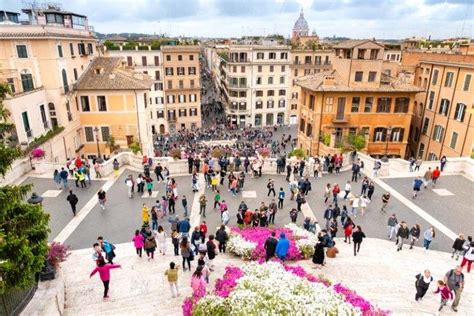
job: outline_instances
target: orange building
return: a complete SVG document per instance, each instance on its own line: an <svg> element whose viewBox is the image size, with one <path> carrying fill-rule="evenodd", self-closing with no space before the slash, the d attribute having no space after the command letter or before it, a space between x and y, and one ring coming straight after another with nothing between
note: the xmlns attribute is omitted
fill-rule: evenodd
<svg viewBox="0 0 474 316"><path fill-rule="evenodd" d="M307 154L320 155L339 151L346 146L351 135L362 135L365 139L365 150L369 155L380 156L405 157L407 148L410 125L412 118L415 95L422 90L400 79L387 75L384 71L384 46L378 43L370 40L358 40L343 43L335 46L336 54L333 65L333 70L310 75L296 80L296 84L301 87L301 93L299 110L298 145L305 150Z"/></svg>

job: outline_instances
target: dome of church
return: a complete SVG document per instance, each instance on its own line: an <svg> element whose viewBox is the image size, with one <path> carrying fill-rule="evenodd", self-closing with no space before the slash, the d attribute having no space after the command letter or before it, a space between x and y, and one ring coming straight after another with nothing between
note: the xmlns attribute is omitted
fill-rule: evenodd
<svg viewBox="0 0 474 316"><path fill-rule="evenodd" d="M293 30L302 31L309 31L308 23L304 17L304 14L302 9L299 17L295 23L293 29Z"/></svg>

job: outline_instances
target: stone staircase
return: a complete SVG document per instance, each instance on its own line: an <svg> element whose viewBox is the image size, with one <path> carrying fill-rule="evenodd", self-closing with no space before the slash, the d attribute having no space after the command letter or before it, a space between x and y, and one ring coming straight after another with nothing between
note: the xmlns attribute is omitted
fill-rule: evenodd
<svg viewBox="0 0 474 316"><path fill-rule="evenodd" d="M91 249L75 250L62 266L65 284L65 315L181 315L181 305L184 298L191 295L190 282L191 272L179 270L179 279L180 297L172 299L167 281L163 273L168 267L170 260L181 265L181 256L174 257L170 241L166 256L156 252L154 261L147 261L145 254L141 259L136 255L132 243L117 245L115 262L122 265L122 269L111 270L110 299L104 302L102 296L103 286L97 274L92 279L88 277L94 266L91 256ZM327 259L327 264L323 270L314 270L312 262L308 260L299 262L307 271L316 275L323 273L335 283L340 282L357 292L381 308L393 311L393 315L436 315L440 297L431 293L436 288L433 283L422 304L414 301L414 290L415 275L425 269L431 269L435 281L440 278L457 263L447 253L432 251L426 253L420 248L409 250L407 246L403 251L397 252L394 243L383 240L373 239L364 239L360 254L355 258L352 253L352 245L345 244L342 240L336 239L340 252L336 259ZM465 272L466 285L457 314L452 312L449 307L444 309L442 314L451 315L474 315L474 276ZM215 280L223 275L225 266L230 264L239 266L244 262L239 259L228 255L218 255L215 260L215 270L212 274L208 289L213 289ZM192 268L196 268L197 262L192 261Z"/></svg>

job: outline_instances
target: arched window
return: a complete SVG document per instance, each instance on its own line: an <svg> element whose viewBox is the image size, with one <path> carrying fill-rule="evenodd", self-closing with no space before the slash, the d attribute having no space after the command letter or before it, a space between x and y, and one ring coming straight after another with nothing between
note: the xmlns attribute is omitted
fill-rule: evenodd
<svg viewBox="0 0 474 316"><path fill-rule="evenodd" d="M63 69L61 73L62 74L62 78L64 90L65 93L69 92L69 88L68 83L67 74L65 69Z"/></svg>

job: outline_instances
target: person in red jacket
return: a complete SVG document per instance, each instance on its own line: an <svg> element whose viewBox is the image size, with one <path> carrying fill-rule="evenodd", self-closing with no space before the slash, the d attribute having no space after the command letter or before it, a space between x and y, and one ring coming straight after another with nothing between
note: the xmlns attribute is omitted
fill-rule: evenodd
<svg viewBox="0 0 474 316"><path fill-rule="evenodd" d="M201 234L201 238L203 244L204 242L207 234L208 228L206 222L207 221L204 221L200 224L199 229Z"/></svg>
<svg viewBox="0 0 474 316"><path fill-rule="evenodd" d="M109 298L108 293L109 289L110 277L110 270L112 269L121 268L121 265L115 264L106 264L104 259L103 257L99 257L96 268L91 272L90 277L90 278L95 274L98 272L101 280L102 280L104 287L104 293L103 298L105 299Z"/></svg>
<svg viewBox="0 0 474 316"><path fill-rule="evenodd" d="M433 186L435 186L438 178L440 177L441 171L440 172L439 167L435 167L437 168L432 172L432 180Z"/></svg>

